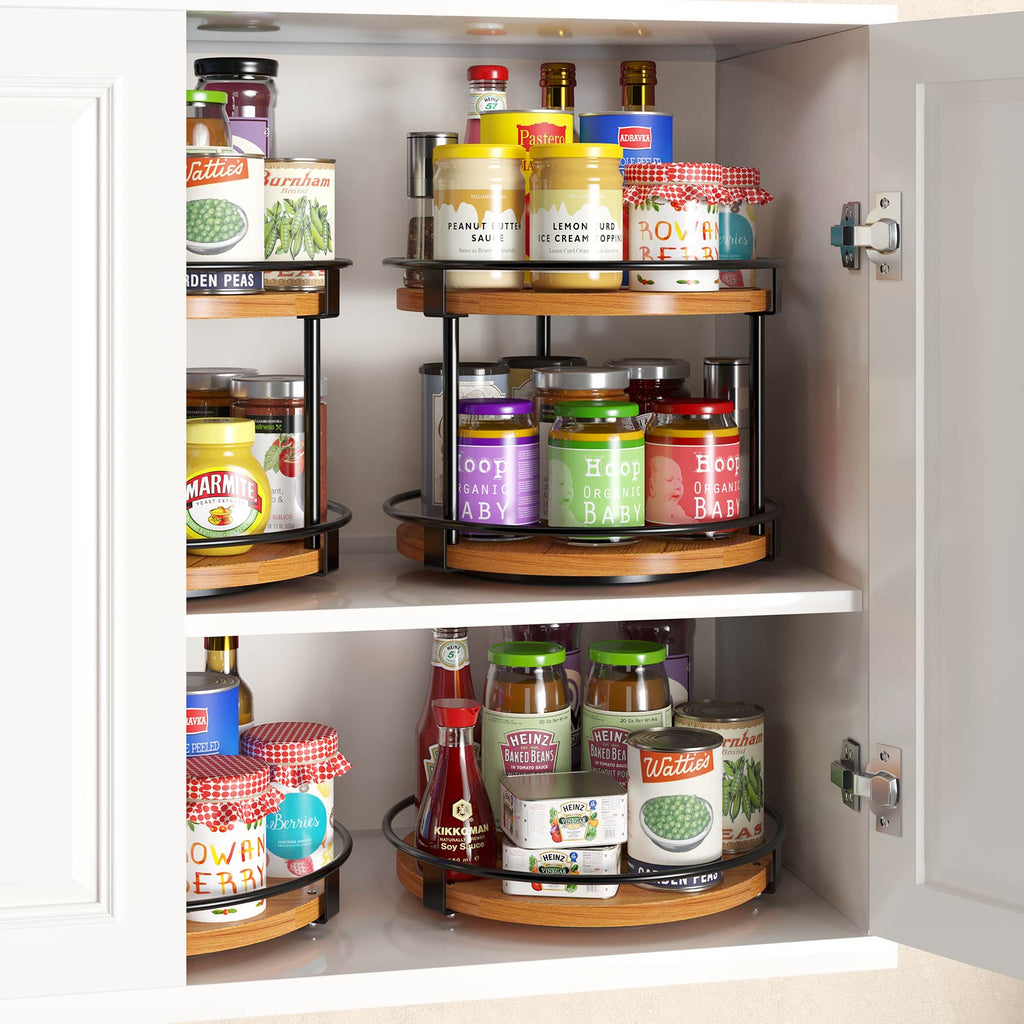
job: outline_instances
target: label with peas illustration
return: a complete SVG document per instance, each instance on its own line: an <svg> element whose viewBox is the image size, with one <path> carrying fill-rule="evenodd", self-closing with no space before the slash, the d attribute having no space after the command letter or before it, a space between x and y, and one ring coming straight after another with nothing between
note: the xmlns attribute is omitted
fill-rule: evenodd
<svg viewBox="0 0 1024 1024"><path fill-rule="evenodd" d="M190 153L186 159L186 260L190 262L205 261L258 261L264 259L261 230L264 213L263 158L261 154L214 153Z"/></svg>
<svg viewBox="0 0 1024 1024"><path fill-rule="evenodd" d="M628 786L628 815L627 862L630 871L642 874L688 865L701 865L720 860L722 853L722 790L723 766L721 737L705 730L656 728L632 733L627 742ZM718 885L722 878L721 870L708 870L645 884L654 887L700 891Z"/></svg>

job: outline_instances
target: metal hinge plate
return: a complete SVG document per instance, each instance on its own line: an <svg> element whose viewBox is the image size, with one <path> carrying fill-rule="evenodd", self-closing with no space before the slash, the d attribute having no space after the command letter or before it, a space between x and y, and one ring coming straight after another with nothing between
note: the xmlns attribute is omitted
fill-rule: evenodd
<svg viewBox="0 0 1024 1024"><path fill-rule="evenodd" d="M863 772L859 769L859 746L851 740L844 740L840 759L831 763L831 781L842 790L844 804L859 811L859 797L867 798L869 808L876 817L876 831L899 837L902 833L900 792L901 778L901 748L875 743L872 757Z"/></svg>
<svg viewBox="0 0 1024 1024"><path fill-rule="evenodd" d="M854 201L843 204L841 222L831 228L830 243L840 249L842 265L848 269L858 270L860 266L860 252L862 248L875 267L876 279L890 281L902 280L902 226L901 193L897 191L881 191L875 193L875 202L864 223L860 224L860 204Z"/></svg>

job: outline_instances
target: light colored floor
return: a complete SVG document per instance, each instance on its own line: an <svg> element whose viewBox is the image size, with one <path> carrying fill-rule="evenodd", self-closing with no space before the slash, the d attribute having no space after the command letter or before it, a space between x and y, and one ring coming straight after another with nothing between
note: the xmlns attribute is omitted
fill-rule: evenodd
<svg viewBox="0 0 1024 1024"><path fill-rule="evenodd" d="M1024 1020L1024 983L905 947L900 948L900 965L896 970L694 985L589 994L570 993L492 1002L457 1002L365 1011L335 1011L291 1016L236 1019L209 1024L429 1024L463 1024L469 1020L485 1024L604 1024L708 1021L712 1024L911 1024L1022 1024Z"/></svg>

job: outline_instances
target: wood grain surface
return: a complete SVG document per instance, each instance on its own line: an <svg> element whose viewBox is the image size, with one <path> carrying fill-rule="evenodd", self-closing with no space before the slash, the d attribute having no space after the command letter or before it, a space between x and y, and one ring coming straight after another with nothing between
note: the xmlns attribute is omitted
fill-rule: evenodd
<svg viewBox="0 0 1024 1024"><path fill-rule="evenodd" d="M192 319L223 319L315 316L322 311L324 292L266 291L261 293L245 295L187 295L187 318Z"/></svg>
<svg viewBox="0 0 1024 1024"><path fill-rule="evenodd" d="M319 572L322 551L306 549L303 540L255 545L242 555L220 556L188 554L186 558L187 570L187 591L217 589L258 584L298 578Z"/></svg>
<svg viewBox="0 0 1024 1024"><path fill-rule="evenodd" d="M765 289L724 289L714 292L639 292L622 289L615 291L537 292L530 290L447 290L447 312L461 314L556 316L597 316L704 315L765 312L769 307L770 292ZM397 292L397 308L402 311L423 312L423 289L400 288Z"/></svg>
<svg viewBox="0 0 1024 1024"><path fill-rule="evenodd" d="M530 537L513 541L484 541L463 539L448 548L447 563L450 568L495 574L552 577L602 577L672 575L738 566L765 559L768 539L741 531L724 539L644 538L633 543L598 546L575 546L552 537ZM397 550L405 557L422 563L424 555L424 529L417 524L401 523L397 529Z"/></svg>

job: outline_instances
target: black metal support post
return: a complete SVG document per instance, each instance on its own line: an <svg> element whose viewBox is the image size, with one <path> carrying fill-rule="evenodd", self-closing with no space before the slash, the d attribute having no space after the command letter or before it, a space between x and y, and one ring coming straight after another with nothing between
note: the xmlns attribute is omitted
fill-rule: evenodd
<svg viewBox="0 0 1024 1024"><path fill-rule="evenodd" d="M321 523L321 496L324 482L321 478L321 339L320 322L318 318L311 317L303 319L304 341L304 398L305 412L304 421L305 443L304 468L304 526L311 526ZM318 550L322 545L321 537L313 536L306 539L306 547Z"/></svg>
<svg viewBox="0 0 1024 1024"><path fill-rule="evenodd" d="M446 871L435 865L421 862L420 866L422 871L423 879L423 893L422 898L423 906L447 917L455 917L455 912L449 909L446 904L445 882L444 877Z"/></svg>
<svg viewBox="0 0 1024 1024"><path fill-rule="evenodd" d="M764 385L765 321L764 314L748 314L749 319L750 413L753 428L750 458L750 513L759 514L764 511L763 468L764 438ZM764 526L760 523L753 531L758 535L764 535Z"/></svg>
<svg viewBox="0 0 1024 1024"><path fill-rule="evenodd" d="M536 316L536 355L542 357L546 357L551 355L551 316Z"/></svg>

